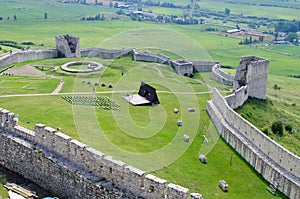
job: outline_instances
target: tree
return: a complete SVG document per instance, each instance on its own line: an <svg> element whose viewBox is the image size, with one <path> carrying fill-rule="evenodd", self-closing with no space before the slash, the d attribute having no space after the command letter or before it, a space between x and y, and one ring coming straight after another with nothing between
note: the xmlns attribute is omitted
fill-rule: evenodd
<svg viewBox="0 0 300 199"><path fill-rule="evenodd" d="M17 21L17 17L18 16L14 15L14 20Z"/></svg>
<svg viewBox="0 0 300 199"><path fill-rule="evenodd" d="M285 130L290 133L292 132L293 128L294 127L290 124L288 124L285 126Z"/></svg>
<svg viewBox="0 0 300 199"><path fill-rule="evenodd" d="M286 41L293 42L297 42L298 40L298 34L296 33L289 33L287 37L285 39Z"/></svg>
<svg viewBox="0 0 300 199"><path fill-rule="evenodd" d="M273 123L271 128L273 133L279 135L279 136L283 136L283 125L281 121L277 121Z"/></svg>
<svg viewBox="0 0 300 199"><path fill-rule="evenodd" d="M259 36L259 42L263 42L264 40L264 36Z"/></svg>
<svg viewBox="0 0 300 199"><path fill-rule="evenodd" d="M225 12L224 10L225 14L225 15L229 16L230 14L230 9L229 8L225 8Z"/></svg>
<svg viewBox="0 0 300 199"><path fill-rule="evenodd" d="M47 20L48 19L48 15L46 11L44 14L44 19Z"/></svg>

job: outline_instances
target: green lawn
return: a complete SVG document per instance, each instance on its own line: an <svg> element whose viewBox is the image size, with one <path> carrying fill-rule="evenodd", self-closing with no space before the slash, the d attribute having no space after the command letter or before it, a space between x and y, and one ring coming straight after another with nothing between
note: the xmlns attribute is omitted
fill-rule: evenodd
<svg viewBox="0 0 300 199"><path fill-rule="evenodd" d="M85 92L92 96L92 87L86 82L114 84L113 88L97 86L97 96L108 96L121 105L120 111L100 110L84 106L72 106L60 97L69 94L37 96L0 97L0 106L17 114L20 125L33 129L35 123L43 123L54 128L60 128L62 132L91 146L127 163L150 172L173 183L188 187L193 192L201 192L205 198L285 198L281 195L273 196L266 189L268 184L230 147L219 137L205 110L206 101L210 99L210 94L205 93L193 94L191 92L208 92L207 84L215 86L225 94L229 88L210 80L210 73L195 73L195 77L191 79L176 75L171 67L154 63L134 62L129 56L115 60L105 60L98 58L70 58L29 61L25 63L15 64L16 67L29 64L39 66L46 66L46 79L32 77L0 76L0 95L38 93L49 94L55 89L61 79L65 82L60 93ZM97 6L90 6L71 4L62 4L55 1L6 1L0 8L1 15L12 18L16 13L18 21L1 21L0 39L19 42L32 41L39 47L55 48L54 36L67 33L80 37L81 48L98 47L118 49L126 47L132 47L156 53L163 53L173 59L208 60L220 61L224 65L238 67L240 56L255 55L270 59L270 72L268 90L268 98L272 100L276 109L270 110L270 115L278 115L299 127L299 79L286 77L289 75L299 75L299 58L288 56L284 53L299 55L298 47L271 46L267 48L263 46L242 46L237 43L241 40L203 32L207 25L192 25L188 26L131 21L127 20L113 20L88 22L78 20L82 16L92 16L99 13L111 14L114 10ZM232 13L239 13L272 17L281 17L291 19L299 17L293 9L271 7L246 6L206 0L199 2L200 7L223 11L225 7L230 8ZM155 107L147 106L133 107L122 99L122 95L136 93L142 80L156 87L161 104ZM83 60L100 62L105 66L103 70L88 74L72 74L62 71L59 67L64 63ZM282 138L272 137L276 140L283 141L283 145L290 149L297 149L298 141L291 141L300 134L295 133ZM231 190L227 193L223 193L218 186L219 179L225 179L229 184ZM201 164L198 158L199 152L208 156L208 165ZM174 4L187 5L191 1L173 0ZM191 143L185 143L182 138L184 134L190 135ZM0 196L7 197L5 192L0 182ZM169 13L170 9L155 8L159 12ZM178 118L183 120L183 127L176 126ZM186 112L189 107L197 108L195 113ZM249 106L252 116L258 109L252 110L256 106ZM278 84L282 90L273 90L274 84ZM180 109L179 115L172 112L175 107ZM44 12L48 12L48 20L43 20ZM50 66L56 67L58 71L52 72ZM204 142L203 134L209 139L208 143ZM203 130L205 125L209 130ZM294 8L299 4L293 3ZM227 70L233 74L234 70ZM268 0L263 2L275 2ZM122 91L113 93L110 91Z"/></svg>

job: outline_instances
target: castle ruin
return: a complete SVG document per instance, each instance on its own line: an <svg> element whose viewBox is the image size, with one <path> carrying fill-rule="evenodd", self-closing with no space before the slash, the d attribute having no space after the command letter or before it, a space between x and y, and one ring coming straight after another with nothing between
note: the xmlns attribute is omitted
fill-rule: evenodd
<svg viewBox="0 0 300 199"><path fill-rule="evenodd" d="M277 189L279 190L287 196L294 199L300 198L300 170L299 168L300 158L275 142L233 110L236 108L243 105L245 103L249 96L261 99L266 99L268 72L269 61L259 57L251 56L246 57L242 57L235 77L233 81L234 93L228 96L224 97L220 94L218 90L214 88L213 93L212 100L207 102L207 111L221 137L230 145L260 174ZM219 78L223 80L228 78L226 76ZM220 73L217 75L221 75L224 73Z"/></svg>
<svg viewBox="0 0 300 199"><path fill-rule="evenodd" d="M146 198L176 198L184 199L189 197L187 189L178 185L169 184L165 181L126 164L91 148L51 128L38 124L33 132L19 125L16 115L0 108L0 164L8 169L17 173L62 197L71 198L119 198L121 194L130 197L140 196ZM222 138L229 144L259 173L279 190L290 198L296 199L300 198L300 158L272 140L234 111L234 109L244 104L249 96L261 99L266 99L269 61L255 56L242 57L235 77L231 76L220 69L216 62L209 62L201 69L201 61L191 61L194 67L198 66L197 70L212 71L212 76L216 76L220 81L227 81L232 83L234 91L231 95L224 97L214 88L212 99L207 102L207 111ZM0 68L13 63L30 60L61 57L61 55L68 56L79 56L79 52L84 56L99 56L103 58L116 58L131 54L133 49L110 50L95 48L79 50L79 43L66 44L67 41L62 42L64 47L55 49L19 51L4 54L0 56ZM190 198L195 199L202 198L201 194L191 193ZM144 61L148 61L151 54L147 54ZM161 63L154 54L154 62ZM68 45L70 52L64 49Z"/></svg>
<svg viewBox="0 0 300 199"><path fill-rule="evenodd" d="M59 35L55 37L56 47L56 48L58 52L58 57L60 58L67 57L65 58L70 58L74 57L77 58L81 57L80 50L80 41L79 37L75 37L71 35L67 34L65 35Z"/></svg>

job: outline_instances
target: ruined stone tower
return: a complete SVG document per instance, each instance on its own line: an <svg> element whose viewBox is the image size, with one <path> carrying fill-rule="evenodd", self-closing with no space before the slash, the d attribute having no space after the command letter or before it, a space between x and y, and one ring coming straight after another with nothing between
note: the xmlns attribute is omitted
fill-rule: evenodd
<svg viewBox="0 0 300 199"><path fill-rule="evenodd" d="M236 73L233 84L233 89L236 90L243 86L247 86L247 90L246 91L248 95L249 96L261 99L266 99L267 85L268 79L268 75L269 61L265 59L259 57L253 56L248 56L246 57L241 57L239 65L237 70Z"/></svg>
<svg viewBox="0 0 300 199"><path fill-rule="evenodd" d="M68 57L66 58L73 57L81 57L80 50L80 41L79 37L75 37L71 35L67 34L68 35L59 35L55 37L56 43L56 48L58 52L58 57Z"/></svg>

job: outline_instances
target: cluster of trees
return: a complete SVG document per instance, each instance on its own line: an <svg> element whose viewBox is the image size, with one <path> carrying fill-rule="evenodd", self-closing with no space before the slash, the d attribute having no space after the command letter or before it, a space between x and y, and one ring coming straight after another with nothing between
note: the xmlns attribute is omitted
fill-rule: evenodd
<svg viewBox="0 0 300 199"><path fill-rule="evenodd" d="M17 16L15 14L13 17L13 20L17 21ZM1 15L0 17L0 21L4 20L4 19ZM7 17L6 20L10 20L10 17Z"/></svg>
<svg viewBox="0 0 300 199"><path fill-rule="evenodd" d="M19 46L17 43L17 42L9 40L1 40L0 43L0 45L5 46L12 47L18 49L22 49L22 46Z"/></svg>
<svg viewBox="0 0 300 199"><path fill-rule="evenodd" d="M104 14L101 15L100 13L98 14L93 17L92 16L86 17L82 17L81 20L94 21L106 20L105 19L105 18Z"/></svg>
<svg viewBox="0 0 300 199"><path fill-rule="evenodd" d="M251 35L249 38L247 37L242 41L239 42L240 45L246 45L258 43L263 42L264 38L263 36L259 36L259 37L258 41L257 39L253 39Z"/></svg>
<svg viewBox="0 0 300 199"><path fill-rule="evenodd" d="M48 14L46 13L44 13L44 18L45 20L48 19ZM15 14L13 17L13 20L17 21L17 17ZM0 17L0 21L4 20L4 19L1 15ZM5 18L8 20L10 20L10 17Z"/></svg>
<svg viewBox="0 0 300 199"><path fill-rule="evenodd" d="M278 24L275 25L275 32L285 32L287 33L292 32L296 33L294 32L300 31L300 21L279 21Z"/></svg>
<svg viewBox="0 0 300 199"><path fill-rule="evenodd" d="M149 21L165 23L172 23L184 25L193 24L199 24L199 20L185 15L181 17L179 17L175 15L159 15L155 17L154 15L150 16L144 15L137 15L131 14L130 16L132 20L137 21ZM116 12L118 13L116 14L122 14L125 12L121 10L120 10Z"/></svg>
<svg viewBox="0 0 300 199"><path fill-rule="evenodd" d="M281 137L284 135L284 130L289 133L292 133L294 128L293 127L292 125L288 123L289 124L284 124L280 121L276 121L272 123L271 128L272 133ZM269 128L266 126L262 128L262 132L266 134L267 135L269 135Z"/></svg>

